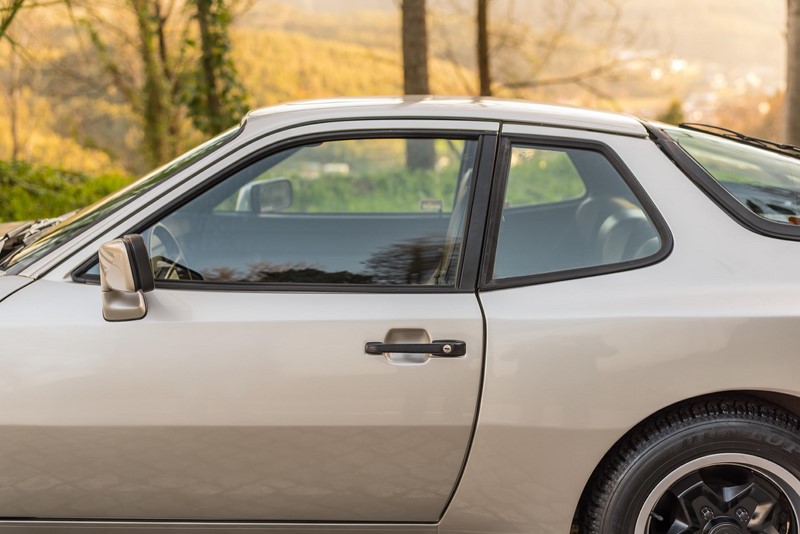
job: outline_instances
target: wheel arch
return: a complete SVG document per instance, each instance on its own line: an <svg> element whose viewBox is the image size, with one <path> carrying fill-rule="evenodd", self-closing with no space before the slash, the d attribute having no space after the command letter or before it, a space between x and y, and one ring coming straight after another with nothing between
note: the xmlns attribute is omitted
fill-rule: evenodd
<svg viewBox="0 0 800 534"><path fill-rule="evenodd" d="M800 396L778 391L760 390L724 390L716 392L709 393L681 400L655 411L639 421L615 441L611 447L605 452L587 480L575 509L571 530L571 534L581 533L582 515L585 510L587 497L591 487L606 459L621 443L640 427L663 412L675 409L680 406L692 404L715 398L724 397L739 400L757 400L772 404L788 412L800 420Z"/></svg>

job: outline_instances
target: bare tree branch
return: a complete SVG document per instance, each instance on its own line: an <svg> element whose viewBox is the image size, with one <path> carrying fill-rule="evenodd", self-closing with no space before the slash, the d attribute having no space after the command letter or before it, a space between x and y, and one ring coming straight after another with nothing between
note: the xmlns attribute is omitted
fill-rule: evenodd
<svg viewBox="0 0 800 534"><path fill-rule="evenodd" d="M10 5L0 10L2 14L0 17L0 38L6 38L8 41L7 31L12 22L23 6L25 0L11 0Z"/></svg>
<svg viewBox="0 0 800 534"><path fill-rule="evenodd" d="M444 43L444 48L442 55L452 67L454 72L460 83L465 94L474 94L475 89L469 80L469 78L465 72L465 68L458 59L452 43L451 36L447 24L442 24L437 28L435 33L438 34ZM454 0L450 0L450 4L456 13L456 17L463 19L465 23L471 22L471 16L466 12ZM447 19L452 19L452 15L448 15Z"/></svg>
<svg viewBox="0 0 800 534"><path fill-rule="evenodd" d="M119 63L110 50L107 44L100 36L93 24L89 19L81 19L79 22L86 31L94 47L97 52L105 70L110 76L115 87L134 108L138 108L140 105L139 92L131 83L127 76L119 67Z"/></svg>
<svg viewBox="0 0 800 534"><path fill-rule="evenodd" d="M464 67L459 62L452 47L448 41L444 51L444 57L452 66L454 72L466 94L474 94L474 89L464 71Z"/></svg>
<svg viewBox="0 0 800 534"><path fill-rule="evenodd" d="M164 14L162 13L160 0L153 1L156 23L156 30L158 45L158 55L161 65L164 77L171 85L174 80L173 74L170 68L170 64L167 49L165 30L166 24L174 6L174 2L170 2L169 6Z"/></svg>
<svg viewBox="0 0 800 534"><path fill-rule="evenodd" d="M601 90L595 86L589 83L584 80L574 82L577 86L592 94L597 97L610 103L612 107L615 111L622 111L622 108L614 97L607 93Z"/></svg>
<svg viewBox="0 0 800 534"><path fill-rule="evenodd" d="M572 23L575 9L575 4L573 0L569 0L564 3L564 11L557 21L555 29L550 33L550 37L546 40L543 52L540 52L538 60L534 63L533 72L538 75L550 62L555 52L561 45L565 37L568 33L569 28Z"/></svg>
<svg viewBox="0 0 800 534"><path fill-rule="evenodd" d="M575 73L570 75L510 82L505 82L501 85L509 89L533 88L547 86L573 84L579 84L589 79L608 74L619 68L624 63L618 60L617 60L583 71Z"/></svg>

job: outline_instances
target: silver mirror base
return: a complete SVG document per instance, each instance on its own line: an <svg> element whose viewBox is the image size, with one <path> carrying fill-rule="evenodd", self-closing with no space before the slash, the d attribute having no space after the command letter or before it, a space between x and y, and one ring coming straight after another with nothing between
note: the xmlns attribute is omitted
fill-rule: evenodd
<svg viewBox="0 0 800 534"><path fill-rule="evenodd" d="M122 321L137 320L142 318L146 315L147 309L144 297L141 292L130 293L112 290L102 292L102 303L103 317L108 321Z"/></svg>

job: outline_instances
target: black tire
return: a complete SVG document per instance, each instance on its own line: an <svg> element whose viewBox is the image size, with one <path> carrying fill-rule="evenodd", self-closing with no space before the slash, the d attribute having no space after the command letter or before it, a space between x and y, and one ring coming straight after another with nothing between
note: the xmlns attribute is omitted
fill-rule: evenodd
<svg viewBox="0 0 800 534"><path fill-rule="evenodd" d="M797 517L800 510L800 425L797 418L780 408L760 400L716 398L681 406L662 412L633 430L608 454L599 467L585 497L582 532L589 534L660 534L668 532L726 534L732 532L769 532L781 534L800 534Z"/></svg>

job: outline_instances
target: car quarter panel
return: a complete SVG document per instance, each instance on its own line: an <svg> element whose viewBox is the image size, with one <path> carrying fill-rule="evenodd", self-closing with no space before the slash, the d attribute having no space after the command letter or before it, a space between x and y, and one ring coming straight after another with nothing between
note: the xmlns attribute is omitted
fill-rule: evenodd
<svg viewBox="0 0 800 534"><path fill-rule="evenodd" d="M479 293L487 322L487 355L484 386L476 434L462 481L440 526L440 532L507 532L568 533L582 490L601 458L626 431L659 409L691 397L726 390L767 390L799 395L800 358L796 357L796 333L800 324L800 290L796 282L800 250L797 243L762 237L742 228L699 191L650 140L539 127L507 126L503 131L518 134L591 139L605 143L620 156L655 203L674 236L674 249L664 261L637 270Z"/></svg>

